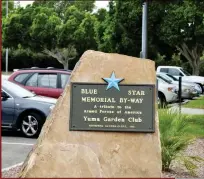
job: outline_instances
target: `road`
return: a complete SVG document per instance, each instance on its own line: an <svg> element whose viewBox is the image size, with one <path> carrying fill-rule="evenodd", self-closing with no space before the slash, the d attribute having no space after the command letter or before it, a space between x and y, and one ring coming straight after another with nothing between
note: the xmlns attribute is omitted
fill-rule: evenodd
<svg viewBox="0 0 204 179"><path fill-rule="evenodd" d="M31 150L36 141L36 139L31 139L23 137L19 132L6 131L2 131L2 170L8 169L8 168L18 164L24 162L24 161ZM10 76L8 75L2 75L2 79L6 79Z"/></svg>
<svg viewBox="0 0 204 179"><path fill-rule="evenodd" d="M2 134L2 170L13 166L20 163L24 162L24 161L31 150L36 141L36 139L31 139L23 137L19 132L3 131Z"/></svg>

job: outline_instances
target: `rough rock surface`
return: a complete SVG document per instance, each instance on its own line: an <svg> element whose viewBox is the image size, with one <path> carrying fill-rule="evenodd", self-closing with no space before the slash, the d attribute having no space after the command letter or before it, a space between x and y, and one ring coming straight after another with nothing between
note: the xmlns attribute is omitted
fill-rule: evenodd
<svg viewBox="0 0 204 179"><path fill-rule="evenodd" d="M34 178L35 177L82 177L80 178L96 177L162 177L161 166L161 156L160 139L158 127L158 118L156 114L155 133L144 133L100 132L69 131L70 88L68 84L62 96L59 99L55 107L45 123L37 142L35 146L28 156L18 177ZM122 77L126 79L120 84L155 84L156 80L155 73L155 65L153 61L149 60L142 60L137 58L116 54L110 54L89 50L84 53L75 68L70 79L73 82L86 82L97 83L105 82L100 78L109 76L114 70L117 77Z"/></svg>

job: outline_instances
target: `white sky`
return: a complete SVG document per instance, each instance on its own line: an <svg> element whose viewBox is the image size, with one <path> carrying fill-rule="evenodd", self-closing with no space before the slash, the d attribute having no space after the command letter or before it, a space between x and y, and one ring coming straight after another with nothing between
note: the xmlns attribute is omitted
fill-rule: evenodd
<svg viewBox="0 0 204 179"><path fill-rule="evenodd" d="M102 0L100 1L96 1L96 3L95 4L97 9L102 8L107 8L108 2L110 1L106 0ZM23 8L24 7L29 4L33 3L33 1L20 1L20 4Z"/></svg>

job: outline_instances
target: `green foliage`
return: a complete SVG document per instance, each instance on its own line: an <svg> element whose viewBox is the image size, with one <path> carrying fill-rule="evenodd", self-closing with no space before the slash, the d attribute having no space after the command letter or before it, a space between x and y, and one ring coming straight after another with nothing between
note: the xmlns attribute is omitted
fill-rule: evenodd
<svg viewBox="0 0 204 179"><path fill-rule="evenodd" d="M109 12L104 22L99 24L98 25L96 29L97 29L97 38L98 48L103 51L110 52L115 52L128 55L135 56L139 56L141 43L141 12L142 10L141 5L139 0L131 1L123 1L119 0L121 1L110 1L109 6Z"/></svg>
<svg viewBox="0 0 204 179"><path fill-rule="evenodd" d="M31 38L36 40L37 42L36 46L38 50L40 50L44 48L48 48L50 49L55 47L57 43L57 28L60 24L61 26L61 19L57 16L56 12L55 14L51 8L43 7L41 7L36 10L39 10L39 13L35 15L35 18L34 18L29 30L30 30L30 36ZM30 44L32 45L31 47L32 49L34 44Z"/></svg>
<svg viewBox="0 0 204 179"><path fill-rule="evenodd" d="M60 62L62 65L63 63L64 69L69 69L69 61L74 59L76 57L77 53L77 52L74 46L73 45L69 45L67 48L63 48L61 49L57 48L53 50L49 51L51 50L45 49L43 52L49 56L53 57L54 58Z"/></svg>
<svg viewBox="0 0 204 179"><path fill-rule="evenodd" d="M158 35L160 35L160 38L170 45L177 48L188 61L193 69L193 74L198 75L200 67L200 57L204 48L204 32L203 13L204 3L201 1L184 0L177 3L173 2L167 5L166 5L165 9L166 13L163 17L162 21L158 30Z"/></svg>
<svg viewBox="0 0 204 179"><path fill-rule="evenodd" d="M3 46L6 47L13 48L11 47L17 48L20 43L24 48L28 48L33 41L30 36L30 29L29 29L32 23L32 15L33 11L32 7L29 6L25 9L21 8L16 10L11 14L9 16L5 21L5 22L3 25Z"/></svg>
<svg viewBox="0 0 204 179"><path fill-rule="evenodd" d="M194 116L190 116L187 120L190 126L192 127L188 128L187 133L188 131L188 133L193 135L199 138L204 138L204 122L203 118L204 120L204 115L192 115Z"/></svg>
<svg viewBox="0 0 204 179"><path fill-rule="evenodd" d="M11 14L14 8L14 0L9 0L8 3L8 15L10 12ZM2 17L6 17L6 1L1 0L3 1L1 1L2 5Z"/></svg>
<svg viewBox="0 0 204 179"><path fill-rule="evenodd" d="M70 45L74 45L78 53L75 59L70 61L72 69L84 51L90 49L123 54L137 57L140 55L141 47L142 5L140 0L134 0L126 1L120 0L116 1L112 0L109 1L109 10L101 9L95 12L94 7L95 0L82 1L70 0L49 1L45 0L35 0L34 4L23 8L13 8L13 1L9 1L9 17L7 18L3 15L2 22L2 37L3 47L18 49L19 43L22 48L32 50L32 52L37 54L41 53L44 48L51 50L57 48L66 48ZM192 66L192 72L198 74L200 69L201 74L204 74L204 61L202 57L202 53L204 41L204 31L203 12L204 2L188 0L180 1L175 0L168 3L162 3L162 1L150 1L149 5L148 20L148 58L155 60L157 65L181 65L189 70ZM5 10L5 1L3 1L3 13Z"/></svg>
<svg viewBox="0 0 204 179"><path fill-rule="evenodd" d="M85 1L75 1L74 4L80 11L92 12L95 7L94 2L95 4L95 0L87 0Z"/></svg>
<svg viewBox="0 0 204 179"><path fill-rule="evenodd" d="M183 153L187 146L192 143L197 136L194 134L189 133L189 129L191 129L191 126L189 122L190 118L190 116L184 115L180 115L172 111L168 110L164 109L166 110L160 110L159 113L159 117L160 121L159 123L162 152L162 169L165 171L169 171L171 163L173 160L177 160L181 161L191 174L195 175L195 170L197 167L194 161L202 161L204 160L197 156L185 156L184 153Z"/></svg>
<svg viewBox="0 0 204 179"><path fill-rule="evenodd" d="M181 54L179 52L178 54L174 53L172 56L172 58L170 62L170 65L181 66L182 66L181 58Z"/></svg>
<svg viewBox="0 0 204 179"><path fill-rule="evenodd" d="M204 109L204 97L202 96L198 98L199 99L189 101L189 102L184 105L184 107L195 108L197 108Z"/></svg>
<svg viewBox="0 0 204 179"><path fill-rule="evenodd" d="M161 53L157 53L156 56L155 60L156 64L156 66L158 66L165 65L166 64L165 60L166 56L164 55L159 54Z"/></svg>

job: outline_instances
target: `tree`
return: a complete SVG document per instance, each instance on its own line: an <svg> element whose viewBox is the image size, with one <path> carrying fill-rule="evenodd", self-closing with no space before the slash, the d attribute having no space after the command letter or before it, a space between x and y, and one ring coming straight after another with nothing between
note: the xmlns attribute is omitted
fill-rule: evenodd
<svg viewBox="0 0 204 179"><path fill-rule="evenodd" d="M109 11L106 13L102 11L105 15L105 19L100 23L100 19L96 27L96 38L99 50L107 52L114 52L132 56L140 56L141 47L142 25L142 4L141 0L124 1L120 0L116 1L111 0L109 3ZM160 40L160 41L155 29L157 29L158 25L161 21L162 17L162 13L164 13L163 5L165 4L161 4L156 1L152 1L149 5L148 28L148 58L156 59L158 51L163 55L166 51L171 54L165 54L168 58L172 56L169 46ZM98 15L95 16L98 17Z"/></svg>
<svg viewBox="0 0 204 179"><path fill-rule="evenodd" d="M204 49L204 25L203 16L204 2L202 1L184 0L177 3L170 3L165 9L166 13L163 18L158 31L160 38L172 46L177 48L178 51L187 59L191 66L193 70L193 75L199 75L199 71L200 67L203 62L200 58Z"/></svg>
<svg viewBox="0 0 204 179"><path fill-rule="evenodd" d="M52 49L50 48L55 48L57 43L57 33L58 25L59 27L62 23L62 21L61 20L53 10L52 8L42 7L37 7L35 10L36 15L35 16L33 19L32 24L30 27L30 36L32 39L31 44L30 42L31 47L29 47L36 50L41 50L45 48Z"/></svg>
<svg viewBox="0 0 204 179"><path fill-rule="evenodd" d="M64 69L69 69L69 61L74 59L76 57L77 53L77 52L74 46L73 45L69 45L67 48L63 48L61 49L57 48L53 50L49 51L51 50L45 49L43 52L49 56L50 56L58 60L58 63L59 61L62 65L63 63Z"/></svg>
<svg viewBox="0 0 204 179"><path fill-rule="evenodd" d="M21 46L26 48L32 45L29 43L34 41L31 39L30 32L30 27L32 24L34 14L34 10L32 6L27 6L25 9L23 8L16 9L13 13L10 14L8 18L7 17L3 25L3 36L2 34L3 42L3 46L7 47L11 47L18 48L18 45L21 44Z"/></svg>
<svg viewBox="0 0 204 179"><path fill-rule="evenodd" d="M74 4L79 10L88 12L92 12L95 7L95 0L89 0L83 1L75 0L74 3Z"/></svg>
<svg viewBox="0 0 204 179"><path fill-rule="evenodd" d="M8 13L11 13L13 11L14 7L14 0L8 0ZM2 17L6 17L6 2L7 4L6 0L5 1L1 1L2 5Z"/></svg>
<svg viewBox="0 0 204 179"><path fill-rule="evenodd" d="M118 0L120 1L110 1L109 6L109 11L106 19L104 23L102 23L97 27L98 31L97 37L97 41L99 45L99 49L105 51L110 52L114 52L132 56L139 56L141 48L141 26L142 20L141 22L142 9L140 0L130 1L124 1ZM104 32L100 31L104 30ZM103 34L102 38L101 34Z"/></svg>
<svg viewBox="0 0 204 179"><path fill-rule="evenodd" d="M58 15L61 19L64 19L66 10L71 6L74 6L81 11L92 12L95 6L95 4L94 6L95 0L80 1L76 0L60 0L56 1L40 0L35 0L35 2L33 4L34 6L38 6L43 7L41 6L52 8L54 8L54 10Z"/></svg>
<svg viewBox="0 0 204 179"><path fill-rule="evenodd" d="M90 49L95 50L97 49L97 45L95 37L95 28L94 28L97 21L96 17L92 14L89 12L81 11L75 6L70 6L66 11L65 13L64 22L63 24L59 26L57 34L58 34L58 43L59 47L63 48L64 46L66 49L67 44L74 44L75 48L76 48L78 53L78 57L82 55L86 50Z"/></svg>

